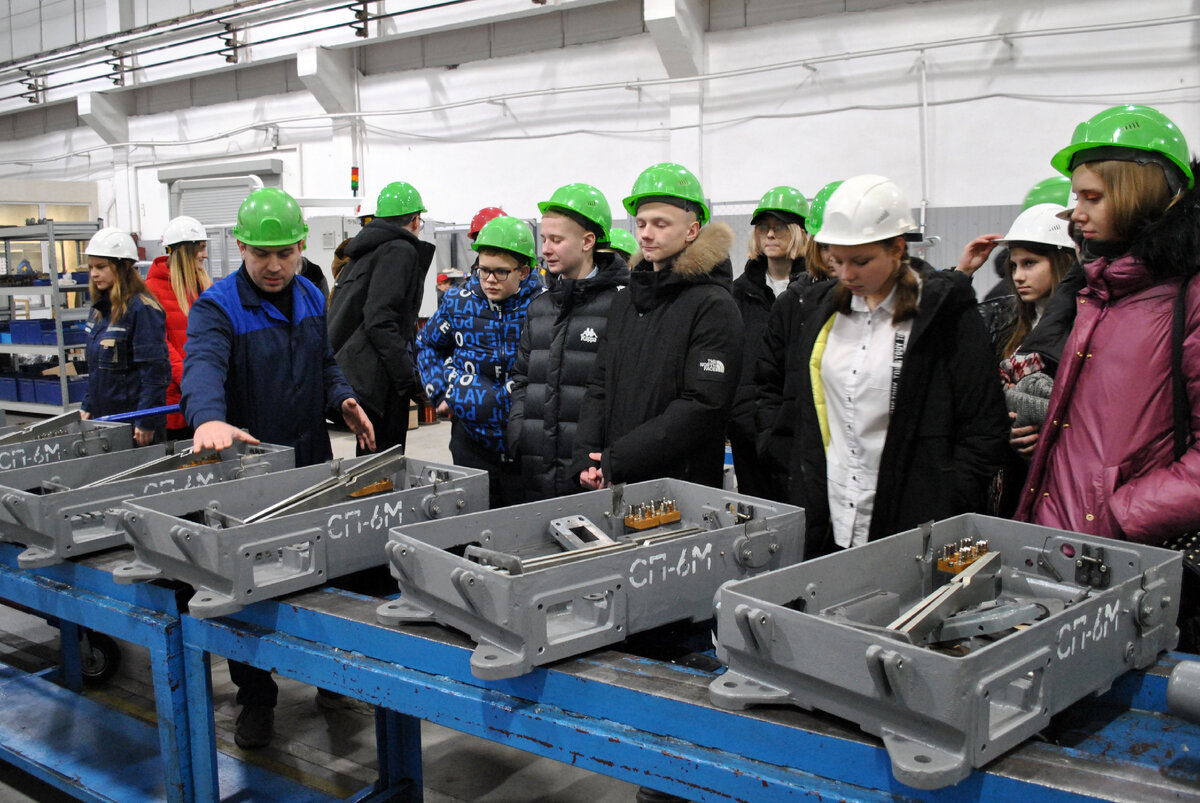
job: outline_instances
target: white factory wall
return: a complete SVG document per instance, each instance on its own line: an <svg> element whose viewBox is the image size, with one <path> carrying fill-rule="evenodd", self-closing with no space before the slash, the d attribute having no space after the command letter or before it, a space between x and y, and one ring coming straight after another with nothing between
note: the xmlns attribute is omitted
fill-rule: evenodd
<svg viewBox="0 0 1200 803"><path fill-rule="evenodd" d="M521 216L536 216L536 203L564 181L594 182L617 207L638 172L651 163L674 158L696 169L715 202L754 199L774 183L791 183L810 193L828 181L867 171L889 174L905 188L912 202L942 207L1018 204L1030 185L1051 174L1048 156L1068 142L1075 124L1108 105L1126 101L1151 103L1171 115L1200 146L1200 55L1196 22L1132 28L1143 21L1197 14L1200 3L1177 0L1045 2L1038 0L970 0L918 3L739 27L748 3L711 0L705 59L709 75L752 69L752 74L662 84L668 74L649 33L436 67L384 71L389 51L403 64L405 39L361 58L359 144L364 190L373 193L389 180L404 179L421 188L432 218L465 222L480 205L498 205ZM100 214L110 222L156 238L167 218L167 188L156 176L162 166L200 165L272 155L283 160L282 186L300 197L345 198L356 153L351 121L330 119L296 77L295 63L277 63L278 93L159 112L149 103L128 118L130 146L108 147L90 128L20 132L0 143L0 178L98 182ZM497 25L438 34L437 45L450 53L497 52ZM526 37L506 49L521 50L562 36L544 16L508 28ZM146 3L59 3L93 19L115 5L145 22ZM32 23L34 3L0 2L10 7L9 53L19 42L10 29ZM620 0L590 9L597 21L607 12L622 25L641 5ZM266 68L230 76L228 98L248 93L245 81L272 81ZM1071 33L1079 28L1112 25L1110 32ZM213 4L175 3L195 12ZM1002 31L1015 34L1005 42L987 38ZM790 61L793 67L753 70ZM434 44L424 42L425 64Z"/></svg>

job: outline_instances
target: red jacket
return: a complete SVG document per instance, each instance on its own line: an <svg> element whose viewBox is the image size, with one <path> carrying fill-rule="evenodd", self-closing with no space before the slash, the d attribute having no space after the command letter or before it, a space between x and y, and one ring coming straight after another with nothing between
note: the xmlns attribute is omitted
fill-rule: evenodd
<svg viewBox="0 0 1200 803"><path fill-rule="evenodd" d="M1078 293L1075 325L1067 341L1016 518L1067 530L1148 543L1200 527L1200 442L1195 442L1180 461L1174 461L1171 341L1174 302L1180 288L1181 278L1154 279L1143 260L1128 253L1113 261L1103 258L1086 264L1087 286ZM1191 280L1186 296L1183 371L1187 384L1193 434L1200 434L1200 279Z"/></svg>
<svg viewBox="0 0 1200 803"><path fill-rule="evenodd" d="M160 256L154 260L148 272L146 281L147 287L163 308L166 316L166 336L171 366L171 381L167 389L166 404L178 404L181 396L180 386L187 340L187 315L180 307L171 285L168 260L168 256ZM172 413L167 418L167 428L172 429L181 429L187 426L186 421L181 413Z"/></svg>

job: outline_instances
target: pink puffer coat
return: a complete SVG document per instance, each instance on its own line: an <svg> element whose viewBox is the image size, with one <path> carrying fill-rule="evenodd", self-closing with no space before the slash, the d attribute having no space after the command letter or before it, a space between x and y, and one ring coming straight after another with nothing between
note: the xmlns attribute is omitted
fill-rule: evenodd
<svg viewBox="0 0 1200 803"><path fill-rule="evenodd" d="M1023 493L1018 519L1074 531L1155 544L1172 535L1200 527L1200 442L1194 444L1179 462L1174 461L1171 342L1174 303L1183 278L1156 279L1136 250L1115 260L1101 259L1086 264L1087 286L1077 296L1077 318L1063 353L1045 421ZM1190 281L1185 301L1184 375L1187 381L1193 435L1200 435L1200 278Z"/></svg>

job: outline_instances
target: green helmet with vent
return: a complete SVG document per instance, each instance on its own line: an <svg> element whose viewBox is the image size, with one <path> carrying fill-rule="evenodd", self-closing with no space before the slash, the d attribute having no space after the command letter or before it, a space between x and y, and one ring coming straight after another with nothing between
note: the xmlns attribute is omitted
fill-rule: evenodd
<svg viewBox="0 0 1200 803"><path fill-rule="evenodd" d="M295 244L305 239L308 232L300 207L293 197L281 189L270 187L263 187L253 191L241 205L232 233L236 239L246 245L262 247L280 247Z"/></svg>
<svg viewBox="0 0 1200 803"><path fill-rule="evenodd" d="M549 200L538 204L539 211L543 213L552 212L562 213L574 219L586 228L593 229L598 228L597 237L602 242L607 242L612 222L611 210L607 199L596 187L583 183L571 183L558 188Z"/></svg>
<svg viewBox="0 0 1200 803"><path fill-rule="evenodd" d="M1077 165L1091 161L1119 160L1161 164L1173 189L1190 188L1194 186L1194 177L1190 164L1189 150L1182 132L1166 115L1150 106L1125 105L1110 108L1079 124L1073 134L1071 144L1059 151L1051 160L1051 166L1069 177Z"/></svg>
<svg viewBox="0 0 1200 803"><path fill-rule="evenodd" d="M536 263L537 256L533 234L527 223L520 218L509 216L493 218L481 230L471 246L477 252L485 248L499 249L513 254L521 265L532 265Z"/></svg>
<svg viewBox="0 0 1200 803"><path fill-rule="evenodd" d="M756 226L763 214L772 214L787 223L795 223L803 226L810 212L810 205L802 193L794 187L786 186L778 186L768 191L761 199L752 217L751 223Z"/></svg>
<svg viewBox="0 0 1200 803"><path fill-rule="evenodd" d="M673 163L661 163L652 166L643 171L635 181L630 195L624 199L623 205L630 215L636 215L638 207L644 202L660 200L694 210L701 225L707 223L709 216L709 209L705 201L703 190L696 176L689 170L681 165Z"/></svg>

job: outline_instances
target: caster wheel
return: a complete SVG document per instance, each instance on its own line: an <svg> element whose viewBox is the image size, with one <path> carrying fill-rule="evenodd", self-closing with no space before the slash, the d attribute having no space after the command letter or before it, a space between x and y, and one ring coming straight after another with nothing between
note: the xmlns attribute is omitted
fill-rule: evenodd
<svg viewBox="0 0 1200 803"><path fill-rule="evenodd" d="M82 678L86 684L95 685L105 682L115 674L121 663L121 648L115 640L104 634L86 630L82 632L80 640L81 654Z"/></svg>

